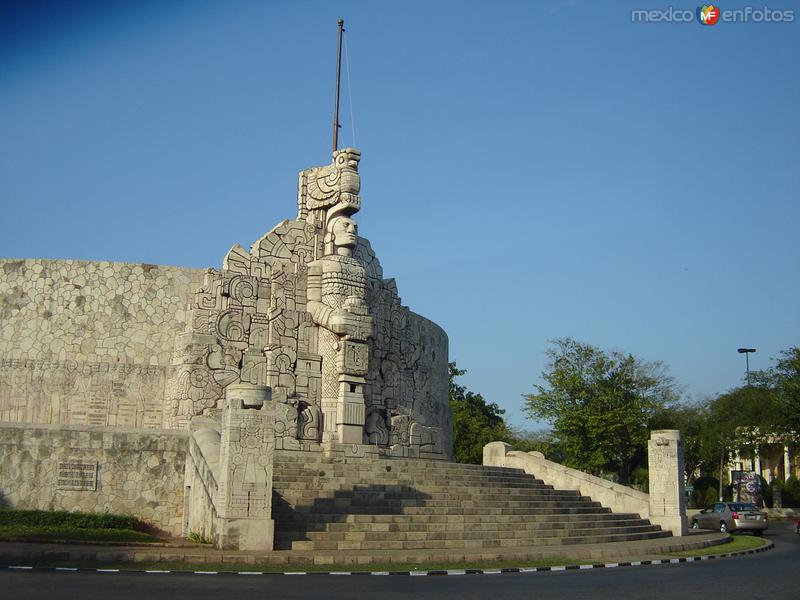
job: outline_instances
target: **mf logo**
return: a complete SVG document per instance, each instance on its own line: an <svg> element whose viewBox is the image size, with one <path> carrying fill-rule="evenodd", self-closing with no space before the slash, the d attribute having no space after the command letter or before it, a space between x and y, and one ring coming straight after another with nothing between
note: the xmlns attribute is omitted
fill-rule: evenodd
<svg viewBox="0 0 800 600"><path fill-rule="evenodd" d="M704 5L697 8L697 18L700 23L708 26L715 25L719 19L720 15L720 7L712 5Z"/></svg>

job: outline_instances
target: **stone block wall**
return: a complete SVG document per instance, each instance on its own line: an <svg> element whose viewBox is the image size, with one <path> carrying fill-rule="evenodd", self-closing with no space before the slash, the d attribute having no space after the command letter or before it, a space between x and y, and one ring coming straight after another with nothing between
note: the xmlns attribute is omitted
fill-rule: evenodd
<svg viewBox="0 0 800 600"><path fill-rule="evenodd" d="M162 428L164 390L171 362L176 334L186 327L188 301L202 281L205 270L138 264L68 260L23 260L1 259L0 267L0 422L14 422L157 428Z"/></svg>
<svg viewBox="0 0 800 600"><path fill-rule="evenodd" d="M195 533L210 541L214 540L215 522L218 516L214 506L214 501L218 494L220 438L220 432L209 429L191 432L189 443L189 455L186 465L184 486L184 492L187 496L185 506L188 513L185 520L186 526L184 534Z"/></svg>
<svg viewBox="0 0 800 600"><path fill-rule="evenodd" d="M130 513L173 535L181 535L183 528L183 483L189 436L185 431L122 430L117 428L10 424L0 424L0 502L13 508L97 512Z"/></svg>

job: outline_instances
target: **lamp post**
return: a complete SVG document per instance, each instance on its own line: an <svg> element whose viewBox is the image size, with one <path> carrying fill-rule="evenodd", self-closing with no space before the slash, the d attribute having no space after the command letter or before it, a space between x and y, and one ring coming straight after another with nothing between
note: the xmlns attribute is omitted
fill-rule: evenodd
<svg viewBox="0 0 800 600"><path fill-rule="evenodd" d="M749 361L749 353L755 353L757 349L751 348L737 348L737 352L741 354L745 354L746 358L747 380L747 385L750 386L751 384L750 378Z"/></svg>

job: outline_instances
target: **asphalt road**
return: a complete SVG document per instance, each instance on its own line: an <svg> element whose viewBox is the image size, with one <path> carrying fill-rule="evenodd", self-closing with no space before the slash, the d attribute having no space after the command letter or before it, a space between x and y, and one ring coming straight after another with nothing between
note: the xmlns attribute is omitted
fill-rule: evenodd
<svg viewBox="0 0 800 600"><path fill-rule="evenodd" d="M266 599L318 599L371 598L413 600L452 598L505 600L518 598L593 599L680 599L693 598L730 600L760 598L800 598L800 536L794 534L790 522L771 523L766 536L775 542L775 550L734 558L679 564L553 572L486 575L410 576L260 575L221 575L118 573L31 571L0 571L0 598L26 599L30 598L142 600L175 600L180 598L225 600Z"/></svg>

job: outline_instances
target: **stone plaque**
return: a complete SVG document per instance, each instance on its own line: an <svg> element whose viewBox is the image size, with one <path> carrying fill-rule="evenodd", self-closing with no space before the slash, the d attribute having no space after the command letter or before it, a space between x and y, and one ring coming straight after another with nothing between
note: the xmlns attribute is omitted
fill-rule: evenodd
<svg viewBox="0 0 800 600"><path fill-rule="evenodd" d="M343 350L340 371L351 375L362 376L366 375L368 371L368 346L364 343L345 340L343 343Z"/></svg>
<svg viewBox="0 0 800 600"><path fill-rule="evenodd" d="M97 485L97 469L98 465L97 461L66 460L58 462L57 489L62 490L85 491L96 491Z"/></svg>

